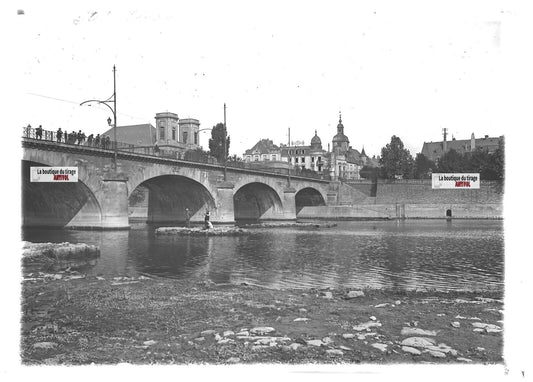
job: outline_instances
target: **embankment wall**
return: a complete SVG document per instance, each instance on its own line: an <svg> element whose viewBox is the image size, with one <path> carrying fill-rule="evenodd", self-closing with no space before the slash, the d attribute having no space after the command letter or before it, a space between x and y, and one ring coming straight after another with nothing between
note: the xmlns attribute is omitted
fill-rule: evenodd
<svg viewBox="0 0 533 382"><path fill-rule="evenodd" d="M503 182L497 181L481 181L479 189L442 190L432 189L431 180L400 180L392 181L380 180L376 182L366 181L353 181L344 183L337 187L338 196L336 205L309 207L304 207L298 214L298 218L341 219L373 219L420 218L453 218L477 218L498 219L503 218L503 197L504 191Z"/></svg>
<svg viewBox="0 0 533 382"><path fill-rule="evenodd" d="M499 219L503 218L503 207L501 203L487 203L483 204L378 204L368 205L338 206L311 206L303 207L298 214L298 219L329 219L327 220L344 219L354 220L361 219L375 219L428 218L433 219L437 218L444 219L448 217L448 210L452 218L473 219Z"/></svg>

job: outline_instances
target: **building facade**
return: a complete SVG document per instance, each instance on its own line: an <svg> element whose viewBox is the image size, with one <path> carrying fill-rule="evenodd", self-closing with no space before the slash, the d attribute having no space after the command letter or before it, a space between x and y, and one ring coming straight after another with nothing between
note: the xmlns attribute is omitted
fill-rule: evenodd
<svg viewBox="0 0 533 382"><path fill-rule="evenodd" d="M281 161L281 154L280 147L274 144L272 140L268 139L261 139L250 149L246 150L243 156L243 160L246 162L258 162Z"/></svg>
<svg viewBox="0 0 533 382"><path fill-rule="evenodd" d="M321 139L317 136L317 132L315 129L315 134L311 139L311 145L281 145L281 160L287 162L292 166L301 170L311 170L320 174L326 174L328 166L328 152L322 148Z"/></svg>
<svg viewBox="0 0 533 382"><path fill-rule="evenodd" d="M446 134L444 134L443 141L437 142L424 142L421 153L429 159L436 162L447 152L452 149L461 154L474 151L479 148L492 153L498 149L500 142L503 138L503 136L497 137L490 137L486 135L482 138L476 138L473 132L470 139L462 140L457 140L453 137L451 141L446 141Z"/></svg>
<svg viewBox="0 0 533 382"><path fill-rule="evenodd" d="M253 163L255 162L264 164L270 162L268 166L273 167L273 162L280 161L284 163L288 163L291 168L296 168L300 170L310 170L322 175L327 175L334 179L360 179L360 171L364 165L377 166L377 160L367 157L363 149L361 153L350 146L350 142L348 138L344 133L344 128L341 115L339 115L339 121L336 134L332 140L332 151L326 150L322 147L322 142L315 129L315 135L311 138L310 145L297 144L297 145L286 144L275 145L270 139L262 139L251 148L244 153L243 157L245 162Z"/></svg>

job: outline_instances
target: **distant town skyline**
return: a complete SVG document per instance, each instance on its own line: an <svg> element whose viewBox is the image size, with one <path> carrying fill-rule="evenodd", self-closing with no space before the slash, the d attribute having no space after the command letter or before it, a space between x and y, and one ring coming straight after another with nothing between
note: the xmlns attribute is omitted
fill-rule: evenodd
<svg viewBox="0 0 533 382"><path fill-rule="evenodd" d="M113 92L112 66L117 66L117 109L119 126L154 122L155 113L170 111L182 118L199 118L203 130L223 121L223 103L227 104L227 132L232 138L230 153L240 156L260 139L269 138L277 144L288 142L288 127L293 141L309 142L316 129L326 148L335 134L340 110L350 144L357 150L364 148L369 156L378 155L393 135L399 136L414 157L425 141L442 140L442 128L447 128L449 138L468 139L473 132L476 137L503 135L506 127L505 68L501 47L507 42L503 26L513 17L509 11L497 5L470 6L447 4L402 3L356 4L341 1L327 6L301 2L263 4L202 2L162 7L153 4L131 3L126 7L99 1L88 4L62 4L60 9L50 13L50 5L31 1L22 5L23 15L13 9L12 30L16 44L24 47L15 58L18 67L16 94L21 126L42 124L45 129L81 130L96 134L106 131L109 112L104 106L80 107L79 103L88 99L107 99ZM207 149L209 131L200 132L200 144Z"/></svg>

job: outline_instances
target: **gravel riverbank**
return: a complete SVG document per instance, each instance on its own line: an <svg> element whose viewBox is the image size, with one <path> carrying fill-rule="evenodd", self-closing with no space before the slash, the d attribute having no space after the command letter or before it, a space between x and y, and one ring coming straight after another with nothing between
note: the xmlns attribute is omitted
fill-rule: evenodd
<svg viewBox="0 0 533 382"><path fill-rule="evenodd" d="M458 292L448 293L425 291L414 292L371 290L274 290L244 285L217 285L210 283L191 285L173 279L85 277L67 272L56 275L36 272L23 280L21 355L23 364L115 364L125 362L135 364L308 364L396 364L401 363L502 364L503 295L497 292L483 293Z"/></svg>

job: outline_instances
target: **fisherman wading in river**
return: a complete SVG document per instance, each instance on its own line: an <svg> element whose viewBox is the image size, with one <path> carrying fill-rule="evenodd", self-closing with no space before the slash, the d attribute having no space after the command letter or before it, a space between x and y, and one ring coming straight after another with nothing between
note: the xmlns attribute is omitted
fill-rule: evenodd
<svg viewBox="0 0 533 382"><path fill-rule="evenodd" d="M207 209L205 215L204 220L205 224L204 229L212 229L213 227L212 223L210 221L210 214L208 210Z"/></svg>

